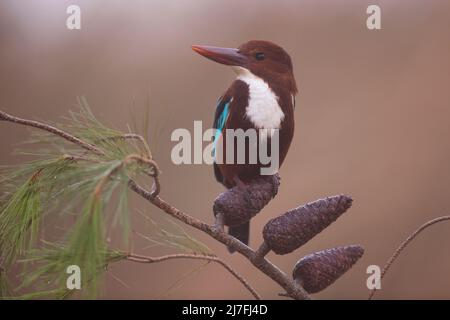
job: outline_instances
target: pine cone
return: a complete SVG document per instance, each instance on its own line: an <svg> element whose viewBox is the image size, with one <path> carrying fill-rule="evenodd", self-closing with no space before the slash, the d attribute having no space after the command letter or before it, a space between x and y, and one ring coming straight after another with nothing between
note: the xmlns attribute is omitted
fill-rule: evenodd
<svg viewBox="0 0 450 320"><path fill-rule="evenodd" d="M329 197L315 201L291 210L278 217L270 220L265 226L263 230L263 236L265 241L271 249L277 254L286 254L295 250L307 242L333 222L351 206L353 200L349 197L342 194L337 196Z"/></svg>
<svg viewBox="0 0 450 320"><path fill-rule="evenodd" d="M309 255L299 260L295 266L293 272L293 278L309 293L315 293L321 291L333 283L353 266L364 253L364 249L358 245L350 245L352 246L339 247L320 251Z"/></svg>
<svg viewBox="0 0 450 320"><path fill-rule="evenodd" d="M274 198L277 193L280 182L280 178L278 174L268 176L260 176L249 184L244 188L240 188L239 186L234 187L220 194L214 201L213 210L214 214L223 213L225 225L230 226L240 225L247 222L258 213L267 205L270 200Z"/></svg>

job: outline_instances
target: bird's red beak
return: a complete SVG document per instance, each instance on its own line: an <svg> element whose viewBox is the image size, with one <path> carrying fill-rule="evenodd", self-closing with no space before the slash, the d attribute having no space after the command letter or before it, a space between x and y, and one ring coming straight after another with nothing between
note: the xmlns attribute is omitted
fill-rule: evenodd
<svg viewBox="0 0 450 320"><path fill-rule="evenodd" d="M192 48L194 51L207 58L214 61L225 65L238 66L244 66L248 62L248 58L240 53L239 53L238 49L232 48L227 48L208 46L193 45Z"/></svg>

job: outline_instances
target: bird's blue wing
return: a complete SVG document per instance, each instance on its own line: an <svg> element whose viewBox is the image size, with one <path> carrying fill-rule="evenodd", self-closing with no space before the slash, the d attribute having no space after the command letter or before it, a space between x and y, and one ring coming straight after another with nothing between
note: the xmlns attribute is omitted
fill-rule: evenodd
<svg viewBox="0 0 450 320"><path fill-rule="evenodd" d="M229 101L225 103L219 103L219 104L216 110L216 117L214 122L214 126L213 127L218 130L216 130L214 138L213 152L215 155L216 144L221 135L225 125L227 119L229 115L229 109L230 101Z"/></svg>
<svg viewBox="0 0 450 320"><path fill-rule="evenodd" d="M232 100L232 96L223 95L218 101L216 108L213 126L214 129L217 129L215 134L213 148L213 153L215 157L215 152L216 144L221 135L225 125L230 113L230 104ZM223 178L221 173L218 168L216 163L214 163L214 171L216 179L221 183L223 183Z"/></svg>

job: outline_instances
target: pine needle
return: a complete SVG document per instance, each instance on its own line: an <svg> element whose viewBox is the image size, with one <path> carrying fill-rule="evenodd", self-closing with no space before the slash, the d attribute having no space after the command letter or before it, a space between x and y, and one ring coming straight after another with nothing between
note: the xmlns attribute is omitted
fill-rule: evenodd
<svg viewBox="0 0 450 320"><path fill-rule="evenodd" d="M148 223L149 229L148 235L144 235L140 233L136 233L143 238L155 244L169 247L181 250L184 252L204 254L211 254L210 248L198 240L189 235L182 227L172 220L167 219L168 223L176 230L169 230L146 215L141 212L138 213L144 217Z"/></svg>
<svg viewBox="0 0 450 320"><path fill-rule="evenodd" d="M79 97L76 111L71 111L62 123L52 124L95 148L98 152L90 152L51 133L33 128L29 139L22 143L17 153L30 157L29 161L12 166L0 166L0 261L6 270L0 269L0 298L13 297L7 285L9 270L16 262L20 267L21 286L12 289L14 293L22 289L28 292L18 298L25 299L37 299L46 298L65 299L74 294L94 299L98 294L102 276L108 264L124 258L124 254L107 247L106 230L118 229L122 234L122 240L127 247L131 228L129 215L128 184L130 178L148 177L148 168L139 163L123 161L130 155L152 156L148 142L129 131L125 134L100 122L93 114L85 98ZM165 228L147 217L152 230L147 238L150 242L187 252L208 254L211 250L172 221ZM81 273L81 291L66 289L67 268L72 265L80 266ZM143 136L149 135L151 126L155 129L158 125L150 125L150 113L148 105L142 122ZM58 231L58 241L49 241L42 235L50 228L57 229L59 225L64 225Z"/></svg>
<svg viewBox="0 0 450 320"><path fill-rule="evenodd" d="M4 270L0 267L0 300L10 298L12 295L10 289L10 288L6 274Z"/></svg>
<svg viewBox="0 0 450 320"><path fill-rule="evenodd" d="M21 186L1 210L0 215L0 253L5 265L10 265L13 260L31 246L36 239L40 220L41 208L41 203L38 190L39 186L38 180L34 176Z"/></svg>

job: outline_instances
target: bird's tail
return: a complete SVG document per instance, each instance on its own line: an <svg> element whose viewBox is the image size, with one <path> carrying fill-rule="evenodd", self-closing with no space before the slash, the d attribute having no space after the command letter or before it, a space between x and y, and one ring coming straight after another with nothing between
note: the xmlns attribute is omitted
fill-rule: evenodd
<svg viewBox="0 0 450 320"><path fill-rule="evenodd" d="M236 238L246 245L248 245L249 241L250 225L250 221L241 225L229 227L228 232L230 235ZM228 246L228 249L230 253L234 253L236 251Z"/></svg>

